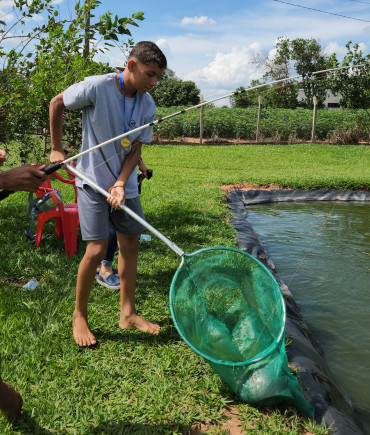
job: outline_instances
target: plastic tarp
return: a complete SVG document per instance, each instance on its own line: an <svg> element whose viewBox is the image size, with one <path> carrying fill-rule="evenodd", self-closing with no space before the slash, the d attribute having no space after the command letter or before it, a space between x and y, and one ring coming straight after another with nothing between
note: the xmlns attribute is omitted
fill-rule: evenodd
<svg viewBox="0 0 370 435"><path fill-rule="evenodd" d="M321 190L310 191L296 190L254 190L242 191L234 190L229 195L229 202L233 216L230 222L237 230L237 239L239 248L259 259L275 276L282 290L286 304L287 313L286 332L293 341L287 348L288 361L299 370L299 377L309 403L314 407L314 418L317 423L322 423L331 428L332 433L345 435L360 434L364 432L357 420L349 398L332 379L331 375L310 331L302 317L290 291L284 282L277 275L275 265L269 257L258 235L248 221L246 208L250 205L273 202L294 201L370 201L370 192L335 191Z"/></svg>

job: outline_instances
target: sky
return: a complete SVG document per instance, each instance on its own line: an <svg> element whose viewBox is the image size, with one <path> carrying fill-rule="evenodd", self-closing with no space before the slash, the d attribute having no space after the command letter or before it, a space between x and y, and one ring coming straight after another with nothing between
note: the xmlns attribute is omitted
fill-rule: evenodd
<svg viewBox="0 0 370 435"><path fill-rule="evenodd" d="M120 17L130 16L137 12L144 12L145 21L138 22L139 26L130 28L134 41L149 40L156 42L166 55L170 67L180 79L194 81L206 101L226 95L241 86L248 87L251 80L261 78L263 72L250 62L257 53L272 54L277 37L300 38L316 38L327 53L335 52L340 60L346 52L345 44L350 40L359 43L365 54L369 54L370 44L370 0L289 0L285 1L269 0L256 1L244 0L138 0L134 1L103 0L100 9L102 13L108 10ZM122 65L125 60L118 49L114 49L99 58L113 66ZM54 0L61 12L73 10L74 0ZM0 0L0 20L8 10L13 0ZM7 15L7 25L11 24L11 16ZM43 17L34 17L35 22L41 21Z"/></svg>

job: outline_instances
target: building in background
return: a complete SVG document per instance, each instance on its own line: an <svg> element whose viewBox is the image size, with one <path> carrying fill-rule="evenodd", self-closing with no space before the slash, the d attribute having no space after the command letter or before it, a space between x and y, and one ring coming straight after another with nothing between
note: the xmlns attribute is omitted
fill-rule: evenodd
<svg viewBox="0 0 370 435"><path fill-rule="evenodd" d="M336 95L333 94L331 90L328 90L326 95L326 99L324 101L324 105L325 109L341 109L342 107L340 104L341 95L340 94ZM299 102L305 100L305 94L303 89L299 89L298 95L297 98Z"/></svg>

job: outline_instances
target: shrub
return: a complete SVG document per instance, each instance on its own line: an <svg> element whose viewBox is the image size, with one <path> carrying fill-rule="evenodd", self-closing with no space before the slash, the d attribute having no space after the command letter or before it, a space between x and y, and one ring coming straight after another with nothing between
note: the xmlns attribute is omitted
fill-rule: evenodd
<svg viewBox="0 0 370 435"><path fill-rule="evenodd" d="M203 138L213 138L254 140L256 136L257 122L257 108L247 108L243 109L223 107L219 108L211 107L206 107L204 111L203 126ZM266 138L273 138L285 141L291 141L294 136L300 140L311 140L313 110L303 109L282 109L264 108L261 115L261 135ZM366 114L364 110L353 111L349 110L318 110L316 124L316 139L321 140L330 140L346 131L352 144L362 140L367 140L369 133L369 128ZM200 131L200 120L199 109L187 112L159 123L154 129L155 135L160 138L171 139L182 137L199 137ZM160 106L157 110L157 119L184 109L184 107L161 108Z"/></svg>

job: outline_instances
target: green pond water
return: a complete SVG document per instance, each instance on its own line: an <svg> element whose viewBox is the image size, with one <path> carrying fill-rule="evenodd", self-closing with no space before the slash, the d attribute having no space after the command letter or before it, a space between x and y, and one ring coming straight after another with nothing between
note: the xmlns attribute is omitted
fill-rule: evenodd
<svg viewBox="0 0 370 435"><path fill-rule="evenodd" d="M370 204L359 202L308 202L301 203L287 202L247 206L249 220L258 234L269 256L276 266L280 277L289 287L305 321L310 329L336 382L340 384L350 398L366 431L370 434Z"/></svg>

